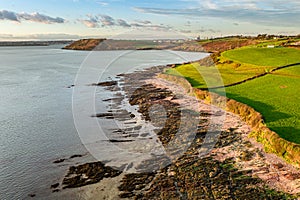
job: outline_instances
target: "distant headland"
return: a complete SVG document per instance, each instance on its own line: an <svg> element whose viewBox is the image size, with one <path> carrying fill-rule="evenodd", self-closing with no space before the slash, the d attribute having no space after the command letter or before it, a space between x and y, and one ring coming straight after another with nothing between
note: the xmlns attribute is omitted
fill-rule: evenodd
<svg viewBox="0 0 300 200"><path fill-rule="evenodd" d="M61 44L69 44L75 41L71 40L57 40L55 41L0 41L0 46L45 46Z"/></svg>

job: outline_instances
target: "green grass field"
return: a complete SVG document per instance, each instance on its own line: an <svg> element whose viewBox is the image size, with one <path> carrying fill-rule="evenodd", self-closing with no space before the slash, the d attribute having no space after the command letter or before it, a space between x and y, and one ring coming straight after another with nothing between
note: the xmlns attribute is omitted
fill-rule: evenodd
<svg viewBox="0 0 300 200"><path fill-rule="evenodd" d="M227 51L223 53L220 58L220 63L215 67L208 67L200 66L199 63L196 63L181 65L175 68L169 69L166 73L174 75L182 76L189 80L193 87L200 88L214 87L233 84L266 72L271 70L277 67L295 63L300 62L300 50L293 49L289 48L253 48L246 47L238 49ZM222 82L221 80L215 77L222 77Z"/></svg>
<svg viewBox="0 0 300 200"><path fill-rule="evenodd" d="M276 73L267 75L263 77L238 85L226 88L226 93L227 97L246 104L252 107L263 115L267 126L272 130L279 134L283 138L291 142L300 143L300 95L300 65L276 71Z"/></svg>
<svg viewBox="0 0 300 200"><path fill-rule="evenodd" d="M226 95L230 98L246 104L252 107L263 115L266 123L269 128L277 133L286 140L300 144L300 89L300 64L295 66L278 70L267 75L235 86L226 87ZM280 66L283 66L291 64L300 63L300 50L289 48L269 48L243 47L243 48L227 51L221 54L220 59L220 64L216 65L218 70L213 70L213 67L200 66L198 63L181 65L175 68L169 69L166 73L185 77L194 87L201 88L219 86L220 80L216 78L219 71L225 85L232 84L259 74L262 74ZM205 82L210 82L209 86ZM216 90L217 93L222 90Z"/></svg>
<svg viewBox="0 0 300 200"><path fill-rule="evenodd" d="M167 69L166 73L174 75L181 76L185 77L191 83L193 87L198 88L216 87L225 85L229 85L234 83L239 82L244 80L266 72L277 67L270 66L262 67L254 65L248 64L243 64L237 67L236 63L226 64L228 63L220 64L214 67L210 67L200 66L198 62L190 64L181 65L175 68ZM221 77L222 81L221 79L217 77Z"/></svg>
<svg viewBox="0 0 300 200"><path fill-rule="evenodd" d="M221 55L228 59L239 63L244 63L251 64L259 66L272 66L277 67L295 63L300 62L300 51L296 49L288 48L249 48L245 47L247 48L242 48L225 52Z"/></svg>

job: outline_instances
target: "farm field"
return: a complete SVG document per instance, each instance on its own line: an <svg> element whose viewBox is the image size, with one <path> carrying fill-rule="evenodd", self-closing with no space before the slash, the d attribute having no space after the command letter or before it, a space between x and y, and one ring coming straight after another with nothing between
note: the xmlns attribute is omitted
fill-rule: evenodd
<svg viewBox="0 0 300 200"><path fill-rule="evenodd" d="M185 77L192 85L193 87L202 89L216 87L220 86L233 84L255 76L259 75L276 68L277 67L269 66L264 67L248 64L243 64L238 67L237 68L236 63L229 63L219 64L214 67L208 67L202 66L198 63L192 63L188 64L181 65L175 68L171 68L166 71L167 75L168 74ZM221 81L218 77L222 77Z"/></svg>
<svg viewBox="0 0 300 200"><path fill-rule="evenodd" d="M224 51L219 58L219 63L214 67L210 67L202 66L197 62L189 64L184 64L179 66L175 68L168 69L166 73L174 75L181 76L185 77L191 83L193 87L202 89L209 87L216 87L224 85L227 86L247 79L255 76L263 74L272 70L278 67L296 63L300 63L300 50L289 48L258 48L256 47L252 48L246 47L242 48L228 51ZM222 82L218 79L214 79L219 76L223 77L222 78ZM206 84L209 83L209 86Z"/></svg>
<svg viewBox="0 0 300 200"><path fill-rule="evenodd" d="M228 98L233 99L246 104L252 107L263 115L266 125L272 130L279 134L283 139L300 144L300 104L299 106L300 98L300 65L298 65L293 67L279 70L273 73L260 78L255 79L242 84L226 88L226 94Z"/></svg>
<svg viewBox="0 0 300 200"><path fill-rule="evenodd" d="M296 49L281 47L283 48L250 48L244 47L246 48L242 48L224 52L222 55L224 57L235 62L251 64L259 66L272 66L277 67L296 63L300 63L300 51Z"/></svg>
<svg viewBox="0 0 300 200"><path fill-rule="evenodd" d="M185 77L191 83L193 87L202 88L221 86L220 81L212 81L219 71L225 86L232 84L237 83L255 76L268 73L267 75L232 86L226 87L226 93L227 97L246 104L252 107L263 115L266 124L269 128L277 133L286 140L300 144L300 99L299 95L300 91L300 50L289 48L261 48L253 47L244 47L237 49L223 52L218 59L217 70L213 70L214 67L210 67L202 66L198 63L186 64L167 70L166 73ZM286 66L286 65L296 64L293 66L273 71L278 67ZM222 89L216 89L215 92L221 93ZM205 84L208 80L209 85Z"/></svg>

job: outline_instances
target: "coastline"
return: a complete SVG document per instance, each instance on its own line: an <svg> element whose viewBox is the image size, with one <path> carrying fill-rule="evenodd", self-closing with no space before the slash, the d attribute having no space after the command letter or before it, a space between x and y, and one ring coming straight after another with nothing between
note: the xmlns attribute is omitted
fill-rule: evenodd
<svg viewBox="0 0 300 200"><path fill-rule="evenodd" d="M208 53L205 49L195 41L173 40L174 41L168 40L161 40L157 41L151 40L118 40L108 39L102 38L104 39L82 39L74 42L62 48L65 50L93 51L105 51L128 50L138 50L136 51L145 50L167 50L178 51L193 52L197 52Z"/></svg>
<svg viewBox="0 0 300 200"><path fill-rule="evenodd" d="M161 178L173 180L175 176L179 182L183 179L180 169L185 169L194 164L200 165L200 171L219 169L208 173L215 173L214 176L207 176L203 181L207 183L217 181L215 187L211 187L203 191L200 186L192 189L196 190L198 189L206 195L220 195L224 195L221 185L217 185L220 180L215 177L223 177L227 181L239 181L239 185L235 190L242 192L234 195L242 195L246 199L250 199L251 195L245 186L248 184L255 186L258 194L266 194L272 189L292 194L296 194L300 192L300 184L299 180L300 176L296 169L281 159L271 154L267 154L263 149L262 145L249 138L248 135L252 129L247 125L236 115L226 112L226 120L224 124L223 129L216 146L208 155L201 159L196 156L203 141L203 129L199 130L193 143L186 153L168 167L158 170L154 177L152 177L150 182L146 181L146 184L139 181L134 189L125 188L121 192L118 188L122 182L135 183L134 179L127 176L128 172L114 178L106 178L95 184L76 189L80 199L98 199L106 195L107 199L119 199L120 195L128 199L140 197L141 199L154 198L167 198L167 196L156 196L158 195L169 195L162 190L159 194L155 192L154 188L161 189L170 187L170 185L162 185L158 182ZM123 83L123 88L127 94L133 94L137 88L142 86L144 90L149 90L150 94L153 90L165 92L170 90L173 94L170 96L156 96L154 102L163 101L167 101L171 103L170 105L189 105L185 108L200 112L204 112L203 117L207 119L214 115L210 111L211 106L186 94L184 89L178 85L159 78L156 76L164 67L154 67L141 72L122 75ZM174 198L179 198L183 193L174 188L173 182L173 191L168 192ZM142 108L144 104L144 100L137 95L136 100L141 102L138 106ZM147 110L140 109L139 112L143 114L147 121ZM185 191L187 196L192 198L195 194L190 191ZM234 166L228 172L224 165ZM62 194L70 192L75 189L62 190ZM213 169L207 169L204 165L213 165ZM284 194L273 191L275 197ZM232 176L232 173L241 175L237 177ZM114 189L105 187L112 184ZM242 182L234 179L242 177ZM186 173L198 173L197 170ZM199 103L194 103L189 107L194 100ZM140 82L134 81L137 77ZM202 127L207 126L204 122ZM131 177L134 174L128 173ZM151 88L145 86L151 85ZM271 189L265 189L267 187Z"/></svg>
<svg viewBox="0 0 300 200"><path fill-rule="evenodd" d="M288 163L274 154L269 153L265 152L263 145L259 143L253 138L249 137L249 135L253 130L250 126L245 123L239 116L230 112L226 112L226 120L223 126L224 130L234 129L238 124L241 124L239 128L234 131L241 136L241 143L233 143L227 146L219 148L214 148L209 155L220 161L223 161L231 158L235 158L237 163L235 165L241 169L239 170L251 170L254 172L250 175L254 177L256 176L263 180L271 188L286 192L292 194L296 194L300 193L300 174L298 170L292 165ZM178 85L157 77L150 80L146 80L146 82L156 85L156 87L161 88L167 88L173 91L182 92L182 88L178 87ZM248 150L253 151L258 151L257 156L253 155L252 159L248 160L244 160L238 157ZM195 107L191 109L200 112L204 109ZM203 101L202 103L203 107L210 106Z"/></svg>

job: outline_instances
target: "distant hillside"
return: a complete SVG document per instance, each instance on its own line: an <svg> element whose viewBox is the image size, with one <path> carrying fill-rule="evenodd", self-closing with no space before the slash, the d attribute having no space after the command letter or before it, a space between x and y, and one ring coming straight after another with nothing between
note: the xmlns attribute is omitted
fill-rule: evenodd
<svg viewBox="0 0 300 200"><path fill-rule="evenodd" d="M63 48L65 49L76 50L95 50L99 51L108 50L168 50L189 51L201 52L205 51L197 41L188 41L179 39L177 40L124 40L102 39L82 39L75 42Z"/></svg>
<svg viewBox="0 0 300 200"><path fill-rule="evenodd" d="M107 39L81 39L77 41L76 41L71 44L64 47L63 49L74 50L92 50L102 42Z"/></svg>
<svg viewBox="0 0 300 200"><path fill-rule="evenodd" d="M46 46L53 45L68 44L72 42L73 41L67 40L58 40L56 41L0 41L0 46Z"/></svg>

